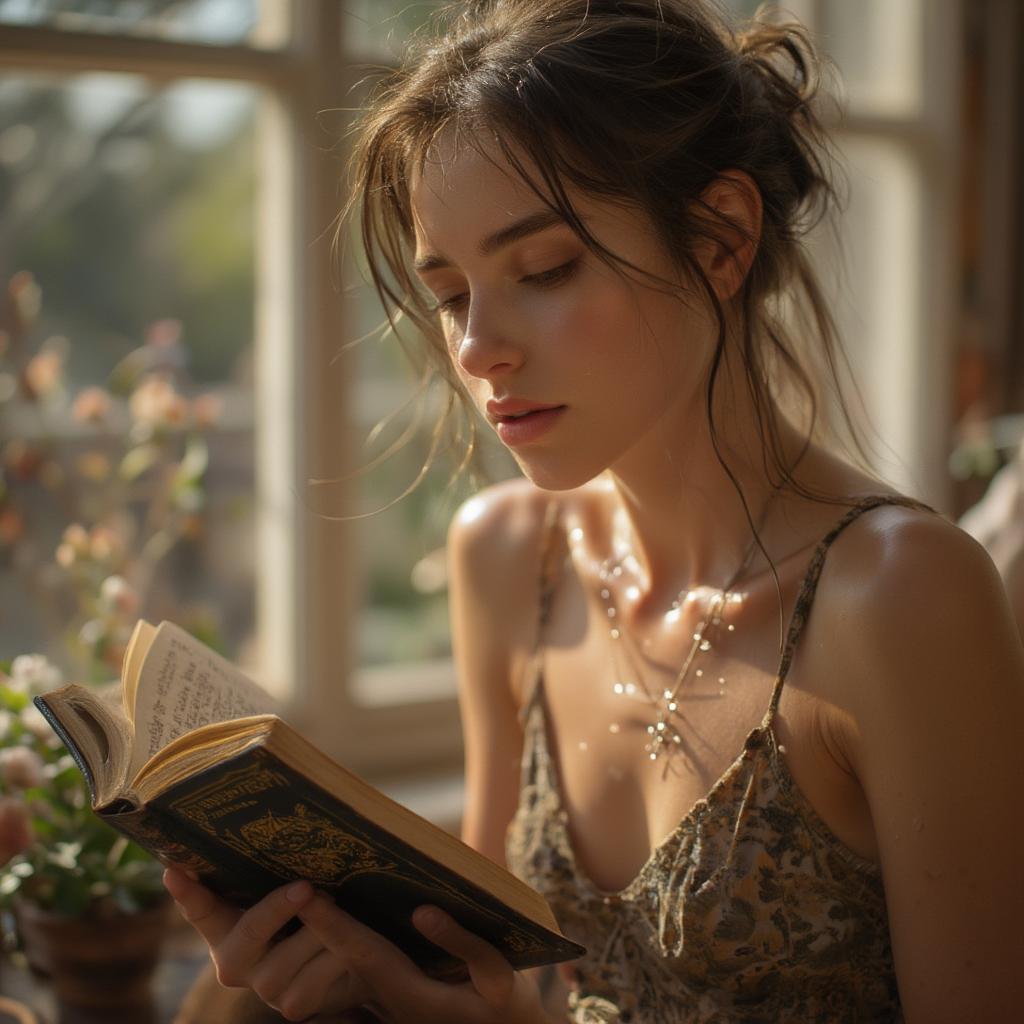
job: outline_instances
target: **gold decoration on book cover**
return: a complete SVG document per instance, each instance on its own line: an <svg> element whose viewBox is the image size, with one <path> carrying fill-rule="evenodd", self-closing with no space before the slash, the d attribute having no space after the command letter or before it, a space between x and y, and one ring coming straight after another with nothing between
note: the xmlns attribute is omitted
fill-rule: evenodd
<svg viewBox="0 0 1024 1024"><path fill-rule="evenodd" d="M239 838L262 858L275 864L286 872L321 883L329 883L352 874L371 871L387 872L398 866L392 861L383 859L372 846L354 837L328 818L311 813L304 804L295 804L291 813L283 815L270 811L239 829Z"/></svg>

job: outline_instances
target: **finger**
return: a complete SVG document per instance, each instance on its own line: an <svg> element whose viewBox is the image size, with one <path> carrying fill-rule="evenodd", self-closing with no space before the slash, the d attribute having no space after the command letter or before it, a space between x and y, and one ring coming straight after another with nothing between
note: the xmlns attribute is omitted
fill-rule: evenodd
<svg viewBox="0 0 1024 1024"><path fill-rule="evenodd" d="M499 951L477 935L464 929L449 915L437 907L423 906L416 909L411 920L418 930L433 943L466 963L474 988L491 1007L498 1008L505 1006L512 997L515 981L515 974L513 968Z"/></svg>
<svg viewBox="0 0 1024 1024"><path fill-rule="evenodd" d="M240 911L218 899L215 895L203 886L190 880L180 868L167 868L163 875L164 885L177 904L186 920L195 927L211 948L220 943L231 931L239 919Z"/></svg>
<svg viewBox="0 0 1024 1024"><path fill-rule="evenodd" d="M395 945L339 908L330 897L319 895L303 907L299 914L304 924L318 936L326 948L337 955L376 998L401 990L402 995L411 996L429 984L429 980L409 958Z"/></svg>
<svg viewBox="0 0 1024 1024"><path fill-rule="evenodd" d="M305 963L288 988L281 996L276 1008L289 1019L301 1019L315 1014L351 1011L361 1006L372 998L372 993L366 984L346 965L345 961L334 952L320 945L320 953Z"/></svg>
<svg viewBox="0 0 1024 1024"><path fill-rule="evenodd" d="M248 986L253 967L266 955L275 935L290 920L295 917L300 908L314 898L314 890L308 882L296 882L274 890L239 916L236 925L218 944L214 952L220 982L230 987Z"/></svg>
<svg viewBox="0 0 1024 1024"><path fill-rule="evenodd" d="M248 984L263 1001L280 1009L280 999L305 965L324 951L324 946L317 936L307 928L302 929L272 945L264 956L250 971Z"/></svg>

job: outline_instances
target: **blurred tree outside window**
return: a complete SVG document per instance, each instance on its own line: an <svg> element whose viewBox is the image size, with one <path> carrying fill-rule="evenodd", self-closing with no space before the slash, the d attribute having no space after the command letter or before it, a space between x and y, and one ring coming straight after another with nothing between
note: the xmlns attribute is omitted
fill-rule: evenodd
<svg viewBox="0 0 1024 1024"><path fill-rule="evenodd" d="M181 604L208 608L209 628L233 657L253 631L253 532L252 357L254 290L254 121L257 89L246 84L182 80L161 89L131 75L87 74L62 77L6 73L0 77L0 280L28 271L41 289L41 314L36 329L43 349L60 362L60 385L69 399L93 386L108 390L114 403L110 430L127 428L126 405L139 371L151 360L162 360L185 399L215 393L219 423L209 436L211 462L203 529L177 543L155 575L141 613L152 618L173 617ZM5 437L40 443L49 436L61 454L63 472L81 504L72 514L130 517L130 509L102 511L102 493L119 467L78 459L84 446L113 454L113 437L98 440L64 414L25 408L8 382L0 415ZM7 652L51 649L59 640L47 601L47 576L27 602L24 576L16 571L0 574L0 647ZM11 569L53 557L70 510L42 489L29 497L33 530L3 555ZM135 535L136 523L116 527Z"/></svg>
<svg viewBox="0 0 1024 1024"><path fill-rule="evenodd" d="M215 45L244 45L262 48L279 46L286 41L287 0L0 0L0 24L43 26L67 31L130 35Z"/></svg>

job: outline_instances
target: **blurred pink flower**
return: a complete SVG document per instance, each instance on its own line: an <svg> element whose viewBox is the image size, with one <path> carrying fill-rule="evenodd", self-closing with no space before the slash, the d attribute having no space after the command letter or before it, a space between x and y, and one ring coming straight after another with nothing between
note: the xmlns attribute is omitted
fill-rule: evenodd
<svg viewBox="0 0 1024 1024"><path fill-rule="evenodd" d="M98 423L103 421L109 413L111 405L110 397L107 391L98 387L91 387L85 389L78 394L73 404L72 413L76 420L86 423Z"/></svg>
<svg viewBox="0 0 1024 1024"><path fill-rule="evenodd" d="M182 425L187 419L189 410L188 401L175 390L172 383L164 377L150 376L143 381L131 396L130 403L131 415L136 422L152 427Z"/></svg>
<svg viewBox="0 0 1024 1024"><path fill-rule="evenodd" d="M37 694L54 688L62 684L63 676L60 669L41 654L26 654L17 656L12 662L8 685L21 692L29 694Z"/></svg>
<svg viewBox="0 0 1024 1024"><path fill-rule="evenodd" d="M196 425L201 429L207 428L218 422L223 410L223 399L218 395L212 392L198 396L193 402L193 413Z"/></svg>
<svg viewBox="0 0 1024 1024"><path fill-rule="evenodd" d="M0 797L0 865L5 863L31 845L33 838L28 808L21 801L11 797Z"/></svg>
<svg viewBox="0 0 1024 1024"><path fill-rule="evenodd" d="M89 554L89 535L86 529L79 523L72 523L64 531L61 542L55 553L55 559L62 568L69 569L79 559Z"/></svg>
<svg viewBox="0 0 1024 1024"><path fill-rule="evenodd" d="M120 554L122 547L120 539L115 531L106 526L99 525L93 528L89 541L89 551L93 559L98 562L108 561Z"/></svg>
<svg viewBox="0 0 1024 1024"><path fill-rule="evenodd" d="M7 787L11 789L28 789L41 785L44 780L42 758L32 749L26 746L17 745L0 749L0 776Z"/></svg>
<svg viewBox="0 0 1024 1024"><path fill-rule="evenodd" d="M30 360L25 369L25 378L34 395L42 397L51 394L60 386L63 374L63 356L56 350L44 350L36 355Z"/></svg>
<svg viewBox="0 0 1024 1024"><path fill-rule="evenodd" d="M100 589L100 605L104 612L121 614L127 616L133 616L138 610L138 598L133 588L121 575L111 575L104 580Z"/></svg>
<svg viewBox="0 0 1024 1024"><path fill-rule="evenodd" d="M8 293L12 301L21 329L26 329L32 325L37 317L41 308L41 289L33 275L27 271L22 271L15 274L10 280L8 286Z"/></svg>

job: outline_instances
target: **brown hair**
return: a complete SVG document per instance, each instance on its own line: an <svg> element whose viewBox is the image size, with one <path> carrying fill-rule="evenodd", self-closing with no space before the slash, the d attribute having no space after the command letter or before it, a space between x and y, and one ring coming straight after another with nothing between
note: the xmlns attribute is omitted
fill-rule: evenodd
<svg viewBox="0 0 1024 1024"><path fill-rule="evenodd" d="M723 466L740 490L718 447L713 399L728 336L725 312L692 252L695 239L715 236L723 219L699 200L705 188L727 169L741 170L755 182L763 202L762 230L754 261L735 299L740 326L739 353L763 438L763 461L768 480L826 501L797 486L782 449L776 398L785 390L802 398L808 441L820 430L820 378L837 399L842 422L862 457L865 451L841 394L840 371L846 366L837 333L801 238L838 205L829 142L815 108L823 65L799 23L774 23L763 9L740 31L708 0L473 0L446 8L411 46L402 67L381 82L359 126L350 209L358 210L372 280L396 334L427 375L440 374L450 384L448 415L461 404L470 423L467 456L473 448L472 418L451 364L432 303L410 270L413 229L409 181L441 133L451 130L467 145L496 148L541 200L561 216L597 256L624 271L635 271L593 239L568 198L568 185L594 196L634 205L649 215L670 255L704 295L717 316L719 332L706 383L706 407L713 444ZM783 325L781 308L791 302L815 345L802 353ZM429 345L410 344L397 327L407 318ZM441 421L433 441L436 452L445 422Z"/></svg>

